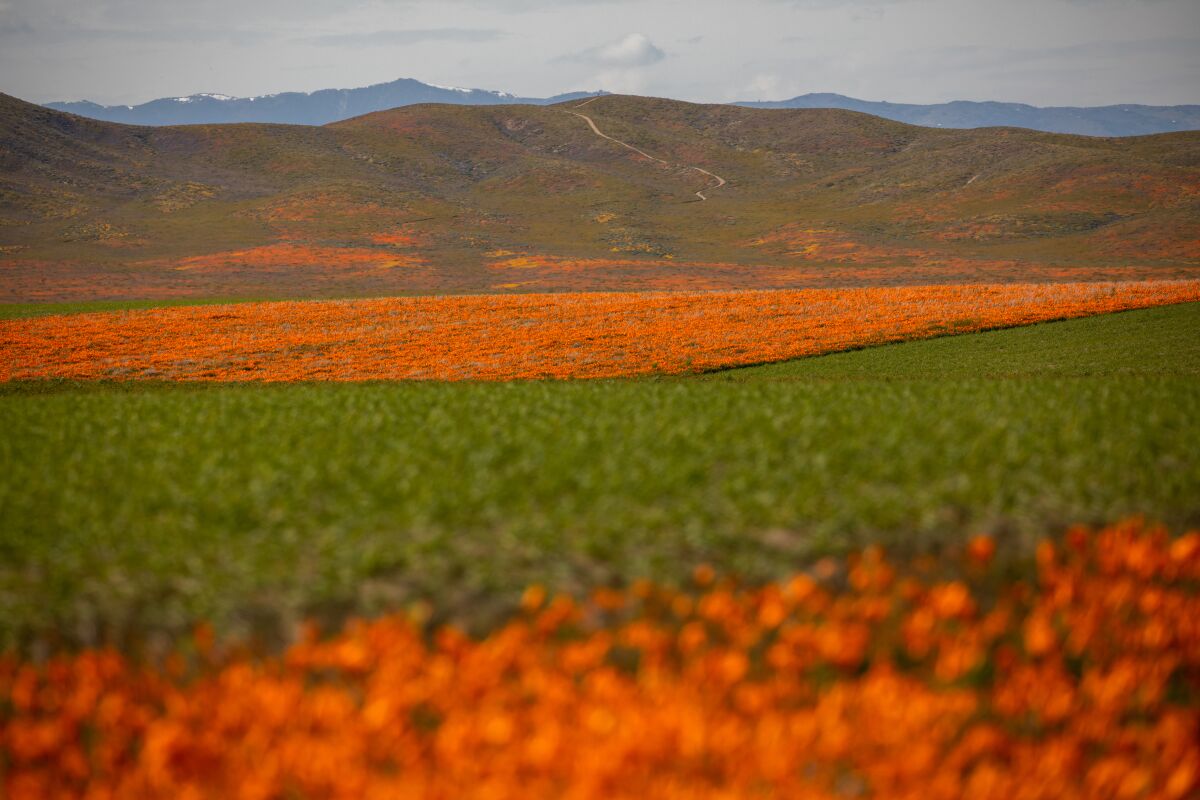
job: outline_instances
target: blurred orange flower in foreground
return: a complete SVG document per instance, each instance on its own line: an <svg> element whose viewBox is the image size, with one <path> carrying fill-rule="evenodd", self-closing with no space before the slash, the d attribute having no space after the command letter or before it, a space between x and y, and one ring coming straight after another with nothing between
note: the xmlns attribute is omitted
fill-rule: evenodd
<svg viewBox="0 0 1200 800"><path fill-rule="evenodd" d="M741 798L1189 798L1200 790L1200 532L1172 539L1163 531L1132 520L1097 532L1074 529L1061 546L1047 542L1039 549L1037 575L1025 586L979 568L977 554L993 550L981 540L971 542L959 580L898 568L873 549L851 560L844 585L803 574L782 584L744 589L701 568L696 593L639 583L632 590L602 589L588 605L534 587L524 594L522 615L479 641L448 628L427 632L406 616L354 623L329 641L310 635L276 659L207 656L210 632L203 628L186 677L133 663L110 651L77 653L36 665L10 658L0 661L0 773L7 798Z"/></svg>

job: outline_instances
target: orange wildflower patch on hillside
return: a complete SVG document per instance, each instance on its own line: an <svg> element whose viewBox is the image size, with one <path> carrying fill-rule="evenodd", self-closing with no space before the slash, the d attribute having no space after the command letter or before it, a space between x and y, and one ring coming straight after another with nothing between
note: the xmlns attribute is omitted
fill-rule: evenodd
<svg viewBox="0 0 1200 800"><path fill-rule="evenodd" d="M763 249L768 252L783 256L798 257L805 260L855 264L884 264L893 263L899 259L933 259L938 255L927 250L872 245L856 239L843 231L827 228L808 228L798 224L789 224L748 242L748 246Z"/></svg>
<svg viewBox="0 0 1200 800"><path fill-rule="evenodd" d="M347 301L262 303L57 316L0 321L0 380L35 378L148 378L192 380L291 380L603 378L658 373L686 373L818 354L875 344L1165 304L1200 300L1200 281L1183 282L957 286L713 293L529 295L397 298Z"/></svg>
<svg viewBox="0 0 1200 800"><path fill-rule="evenodd" d="M505 250L497 250L485 254L490 260L487 264L488 269L501 270L541 270L552 274L575 273L591 273L618 270L653 270L675 266L672 258L668 257L660 259L604 258L575 258L553 255L518 253ZM736 265L697 263L687 265L701 271L713 267L730 267Z"/></svg>
<svg viewBox="0 0 1200 800"><path fill-rule="evenodd" d="M1185 282L954 286L714 293L526 295L395 298L370 300L262 303L57 316L0 321L0 380L56 377L82 379L140 378L239 381L414 379L485 380L618 377L658 373L678 374L813 355L881 343L1096 314L1200 299L1200 281Z"/></svg>
<svg viewBox="0 0 1200 800"><path fill-rule="evenodd" d="M1200 220L1192 219L1177 220L1173 228L1173 235L1170 239L1163 236L1161 230L1135 225L1123 226L1116 231L1105 230L1092 237L1092 246L1115 258L1127 258L1136 252L1139 259L1151 258L1170 259L1195 265L1200 263Z"/></svg>
<svg viewBox="0 0 1200 800"><path fill-rule="evenodd" d="M317 246L283 242L244 250L223 252L185 258L172 263L173 268L179 270L220 270L230 268L260 268L285 270L298 265L317 264L329 269L386 269L421 266L426 263L422 257L385 248ZM395 240L388 239L379 244L396 244Z"/></svg>
<svg viewBox="0 0 1200 800"><path fill-rule="evenodd" d="M373 243L381 245L388 245L402 247L418 247L426 244L426 238L413 233L403 232L394 232L392 233L380 233L372 234L369 238Z"/></svg>
<svg viewBox="0 0 1200 800"><path fill-rule="evenodd" d="M1174 538L1131 521L1096 533L1074 528L1062 544L1043 543L1037 551L1037 580L1003 579L988 567L994 544L982 536L968 546L964 565L945 574L895 567L877 549L778 584L746 590L698 569L696 592L635 583L629 590L601 589L586 603L527 589L524 614L480 641L447 628L428 634L405 616L357 623L329 641L310 635L277 658L215 658L205 629L188 655L170 657L163 668L138 666L112 651L90 651L37 665L0 658L0 769L5 795L13 800L98 797L149 798L638 798L846 797L1005 800L1196 797L1200 779L1200 532Z"/></svg>

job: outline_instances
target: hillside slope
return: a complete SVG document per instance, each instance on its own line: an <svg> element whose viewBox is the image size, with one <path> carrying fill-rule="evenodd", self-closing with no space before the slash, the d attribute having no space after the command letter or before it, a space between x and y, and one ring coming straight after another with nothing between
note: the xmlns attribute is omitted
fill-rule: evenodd
<svg viewBox="0 0 1200 800"><path fill-rule="evenodd" d="M442 292L750 288L931 282L1186 277L1200 273L1200 132L1120 139L1094 139L1011 129L937 131L841 110L762 110L606 95L581 108L605 134L661 159L654 161L594 133L572 104L545 107L417 105L368 115L321 128L258 124L138 128L92 121L0 96L0 301L219 296L294 297ZM695 193L715 182L696 168L723 176L729 182L700 203Z"/></svg>

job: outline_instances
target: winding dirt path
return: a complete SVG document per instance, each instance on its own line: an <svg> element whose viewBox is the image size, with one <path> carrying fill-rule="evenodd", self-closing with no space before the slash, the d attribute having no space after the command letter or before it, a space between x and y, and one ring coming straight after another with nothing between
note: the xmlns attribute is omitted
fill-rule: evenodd
<svg viewBox="0 0 1200 800"><path fill-rule="evenodd" d="M566 112L585 121L595 135L624 147L650 160L668 166L672 166L669 162L651 155L640 149L628 143L608 135L601 131L592 118L575 110L567 110ZM701 202L709 199L703 192L721 188L729 183L723 177L702 168L693 166L685 166L685 169L699 172L715 180L715 184L708 186L703 190L694 192ZM574 109L578 109L598 100L600 96L589 99L575 106Z"/></svg>

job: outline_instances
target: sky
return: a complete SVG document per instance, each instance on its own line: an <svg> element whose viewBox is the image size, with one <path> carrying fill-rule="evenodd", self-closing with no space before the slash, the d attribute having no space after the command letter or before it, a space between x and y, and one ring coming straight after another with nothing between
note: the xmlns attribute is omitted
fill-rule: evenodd
<svg viewBox="0 0 1200 800"><path fill-rule="evenodd" d="M501 90L532 98L594 88L704 102L783 99L809 92L835 92L869 100L928 103L960 99L1023 102L1039 105L1200 104L1200 0L349 0L0 0L0 91L36 102L87 99L111 105L203 92L240 96L362 86L408 77L435 84Z"/></svg>

